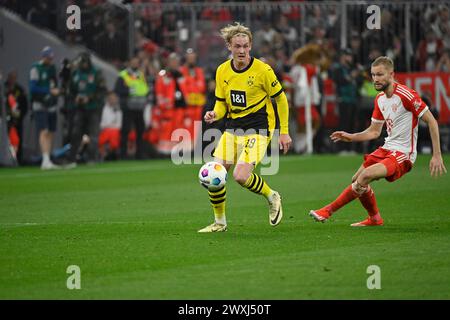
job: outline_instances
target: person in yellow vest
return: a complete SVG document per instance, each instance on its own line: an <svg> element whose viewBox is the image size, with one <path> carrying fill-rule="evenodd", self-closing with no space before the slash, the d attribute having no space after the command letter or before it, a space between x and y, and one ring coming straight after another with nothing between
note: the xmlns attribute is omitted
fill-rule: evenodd
<svg viewBox="0 0 450 320"><path fill-rule="evenodd" d="M121 141L120 154L122 159L127 158L128 142L128 135L133 126L136 131L136 149L135 158L140 159L144 158L143 149L143 134L145 129L144 114L144 110L147 103L147 97L149 92L149 88L144 74L139 68L140 63L138 57L133 57L129 63L129 67L121 71L117 80L114 91L120 97L120 103L123 114L121 133Z"/></svg>

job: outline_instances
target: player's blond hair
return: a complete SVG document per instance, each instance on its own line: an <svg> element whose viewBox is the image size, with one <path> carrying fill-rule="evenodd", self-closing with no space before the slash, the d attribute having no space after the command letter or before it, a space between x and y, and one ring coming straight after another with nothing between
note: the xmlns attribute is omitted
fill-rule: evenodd
<svg viewBox="0 0 450 320"><path fill-rule="evenodd" d="M386 56L381 56L377 58L376 58L374 62L372 63L372 67L376 66L383 65L389 70L394 70L394 63L392 59Z"/></svg>
<svg viewBox="0 0 450 320"><path fill-rule="evenodd" d="M236 21L234 25L228 25L220 30L221 35L224 40L225 40L226 44L231 44L231 41L233 37L238 36L248 36L250 43L252 43L252 34L249 28L243 25Z"/></svg>

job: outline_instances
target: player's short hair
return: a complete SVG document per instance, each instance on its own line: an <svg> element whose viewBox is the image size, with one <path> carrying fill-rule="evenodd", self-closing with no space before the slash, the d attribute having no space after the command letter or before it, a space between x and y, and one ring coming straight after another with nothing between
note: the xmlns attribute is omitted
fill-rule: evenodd
<svg viewBox="0 0 450 320"><path fill-rule="evenodd" d="M373 61L371 65L372 67L376 66L383 65L389 70L394 70L394 63L392 59L386 56L380 56Z"/></svg>
<svg viewBox="0 0 450 320"><path fill-rule="evenodd" d="M243 36L248 36L250 43L252 43L252 34L249 28L243 25L236 21L234 25L228 25L220 30L221 35L224 40L225 40L226 44L231 44L231 42L232 38L238 35Z"/></svg>

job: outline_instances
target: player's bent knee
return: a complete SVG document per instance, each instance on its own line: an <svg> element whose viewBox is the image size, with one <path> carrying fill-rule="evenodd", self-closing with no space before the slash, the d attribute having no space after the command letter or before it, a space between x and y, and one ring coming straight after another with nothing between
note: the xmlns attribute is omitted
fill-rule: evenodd
<svg viewBox="0 0 450 320"><path fill-rule="evenodd" d="M374 177L370 169L364 169L358 176L356 180L357 181L359 181L362 185L366 185L370 183L373 179Z"/></svg>
<svg viewBox="0 0 450 320"><path fill-rule="evenodd" d="M247 180L248 180L248 176L247 176L240 174L234 174L234 176L233 174L235 181L241 185L244 185Z"/></svg>
<svg viewBox="0 0 450 320"><path fill-rule="evenodd" d="M387 169L385 165L381 164L376 164L363 170L358 178L358 181L363 182L367 184L373 181L377 180L386 176L387 174Z"/></svg>
<svg viewBox="0 0 450 320"><path fill-rule="evenodd" d="M241 185L244 185L250 176L250 173L246 172L238 171L235 170L233 173L233 178L234 176L235 181Z"/></svg>

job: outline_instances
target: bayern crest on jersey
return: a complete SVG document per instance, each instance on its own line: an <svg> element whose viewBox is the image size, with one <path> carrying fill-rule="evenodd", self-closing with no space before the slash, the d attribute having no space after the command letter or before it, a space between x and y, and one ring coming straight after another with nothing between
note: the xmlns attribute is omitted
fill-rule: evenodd
<svg viewBox="0 0 450 320"><path fill-rule="evenodd" d="M397 112L399 105L395 103L392 105L392 110L395 114Z"/></svg>

